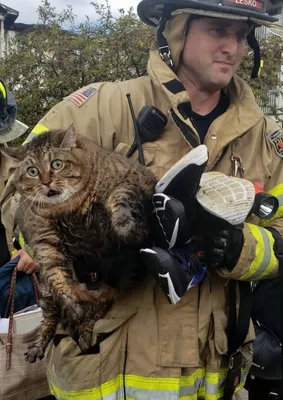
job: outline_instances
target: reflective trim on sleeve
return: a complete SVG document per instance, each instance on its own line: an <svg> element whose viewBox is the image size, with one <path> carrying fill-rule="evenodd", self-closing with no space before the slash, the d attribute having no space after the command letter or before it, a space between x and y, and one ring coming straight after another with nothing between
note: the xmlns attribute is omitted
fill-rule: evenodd
<svg viewBox="0 0 283 400"><path fill-rule="evenodd" d="M19 244L23 250L33 258L34 257L34 253L32 249L25 243L25 241L24 237L21 232L19 233L18 242Z"/></svg>
<svg viewBox="0 0 283 400"><path fill-rule="evenodd" d="M282 183L271 189L268 193L274 196L278 199L279 203L279 207L277 212L271 219L267 220L260 220L260 226L264 226L263 227L268 225L274 220L276 220L280 218L283 218L283 183Z"/></svg>
<svg viewBox="0 0 283 400"><path fill-rule="evenodd" d="M0 90L2 93L5 100L7 97L7 92L4 84L0 81Z"/></svg>
<svg viewBox="0 0 283 400"><path fill-rule="evenodd" d="M45 133L43 132L48 132L49 130L48 128L41 124L37 124L33 129L26 139L23 144L25 144L31 141L32 139L40 134Z"/></svg>
<svg viewBox="0 0 283 400"><path fill-rule="evenodd" d="M51 393L59 400L124 400L125 398L128 400L167 400L175 399L186 400L197 400L199 396L206 400L217 400L223 397L223 385L227 372L225 369L217 373L210 373L198 367L191 376L182 376L178 378L157 378L145 377L134 375L119 375L114 379L99 386L91 389L76 391L68 391L57 387L52 381L52 378L48 370L48 379ZM242 369L241 376L241 381L236 390L236 392L243 388L247 373L247 370ZM62 381L62 386L66 388L66 384ZM126 398L124 395L124 387L126 391Z"/></svg>
<svg viewBox="0 0 283 400"><path fill-rule="evenodd" d="M275 242L273 237L271 233L267 230L261 227L252 224L248 224L249 229L251 230L252 234L256 241L256 255L250 266L249 270L242 276L241 275L240 280L255 280L263 279L271 273L277 266L277 259L275 256L273 248Z"/></svg>
<svg viewBox="0 0 283 400"><path fill-rule="evenodd" d="M19 250L13 249L11 252L11 256L14 256L18 251Z"/></svg>

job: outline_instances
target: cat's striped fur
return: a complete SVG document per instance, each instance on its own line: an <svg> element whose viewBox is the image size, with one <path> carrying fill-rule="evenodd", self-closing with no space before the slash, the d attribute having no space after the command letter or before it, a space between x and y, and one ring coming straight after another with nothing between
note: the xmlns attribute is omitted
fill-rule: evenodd
<svg viewBox="0 0 283 400"><path fill-rule="evenodd" d="M109 249L118 244L140 246L148 236L147 218L145 205L150 205L156 179L148 169L113 152L107 151L97 146L90 141L76 134L73 127L65 131L51 131L38 136L29 143L19 148L6 148L2 151L18 162L14 177L14 181L21 200L17 210L15 222L34 254L40 276L41 300L44 319L38 339L27 354L27 360L31 362L43 357L46 348L55 333L56 327L59 322L68 328L71 333L78 330L80 347L84 351L90 346L93 326L96 320L104 315L117 295L117 290L103 284L100 290L92 291L88 290L85 284L78 282L73 266L73 260L83 255L106 254ZM120 279L125 281L125 276Z"/></svg>

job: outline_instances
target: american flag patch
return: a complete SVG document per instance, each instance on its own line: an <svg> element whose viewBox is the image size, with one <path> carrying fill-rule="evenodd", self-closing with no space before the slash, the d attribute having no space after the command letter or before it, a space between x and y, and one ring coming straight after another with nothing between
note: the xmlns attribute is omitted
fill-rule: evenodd
<svg viewBox="0 0 283 400"><path fill-rule="evenodd" d="M94 87L91 86L86 89L82 90L79 90L73 93L67 97L65 98L73 102L76 106L80 107L96 93L98 89Z"/></svg>

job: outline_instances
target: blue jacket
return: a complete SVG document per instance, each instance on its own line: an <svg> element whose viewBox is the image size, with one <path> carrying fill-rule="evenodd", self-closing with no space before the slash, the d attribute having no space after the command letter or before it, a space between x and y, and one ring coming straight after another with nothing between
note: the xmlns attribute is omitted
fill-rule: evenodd
<svg viewBox="0 0 283 400"><path fill-rule="evenodd" d="M16 282L15 293L14 312L20 311L24 308L32 305L36 303L36 300L34 292L33 281L32 276L22 272L17 272L17 277ZM19 256L1 267L0 268L0 317L5 317L5 313L8 299L11 280L13 270L19 260Z"/></svg>

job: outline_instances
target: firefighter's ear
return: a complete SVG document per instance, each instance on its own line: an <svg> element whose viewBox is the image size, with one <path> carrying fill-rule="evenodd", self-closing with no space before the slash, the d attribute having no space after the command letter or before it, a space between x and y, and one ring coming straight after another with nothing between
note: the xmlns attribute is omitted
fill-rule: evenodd
<svg viewBox="0 0 283 400"><path fill-rule="evenodd" d="M7 158L14 161L15 163L19 163L24 160L25 155L25 151L24 147L0 147L0 153Z"/></svg>
<svg viewBox="0 0 283 400"><path fill-rule="evenodd" d="M72 124L64 133L62 136L62 141L60 145L60 148L70 149L71 148L75 148L76 146L76 133L74 124Z"/></svg>

